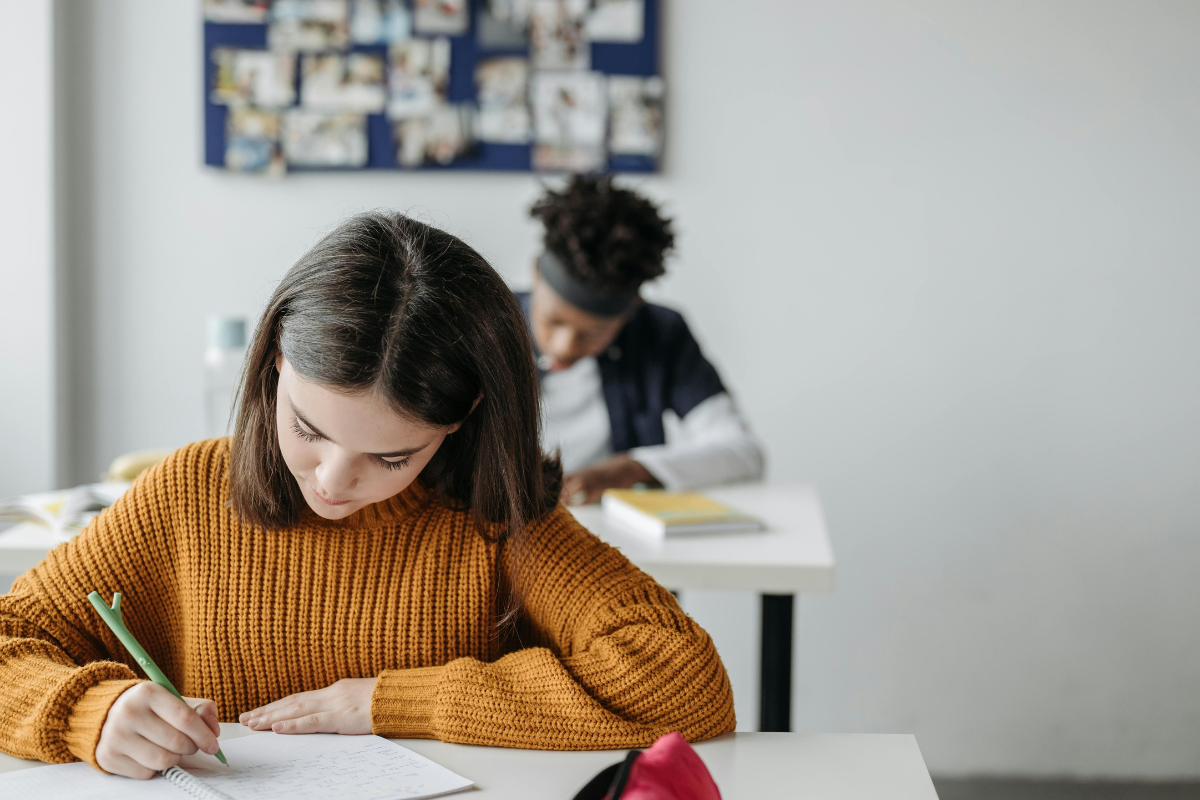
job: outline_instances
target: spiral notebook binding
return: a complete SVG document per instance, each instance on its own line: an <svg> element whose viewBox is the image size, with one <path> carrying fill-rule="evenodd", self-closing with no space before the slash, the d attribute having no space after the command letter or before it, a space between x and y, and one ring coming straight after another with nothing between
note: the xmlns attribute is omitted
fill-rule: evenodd
<svg viewBox="0 0 1200 800"><path fill-rule="evenodd" d="M206 784L194 776L176 766L174 766L160 772L163 778L177 787L187 792L200 800L235 800L228 795Z"/></svg>

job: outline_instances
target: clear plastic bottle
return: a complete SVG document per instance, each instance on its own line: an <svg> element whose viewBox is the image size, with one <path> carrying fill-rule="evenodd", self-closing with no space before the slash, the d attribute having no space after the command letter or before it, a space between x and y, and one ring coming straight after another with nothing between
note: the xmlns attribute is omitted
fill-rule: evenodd
<svg viewBox="0 0 1200 800"><path fill-rule="evenodd" d="M210 438L224 436L232 432L232 416L235 394L246 350L246 319L240 316L212 315L208 321L208 344L204 357L204 382L205 436Z"/></svg>

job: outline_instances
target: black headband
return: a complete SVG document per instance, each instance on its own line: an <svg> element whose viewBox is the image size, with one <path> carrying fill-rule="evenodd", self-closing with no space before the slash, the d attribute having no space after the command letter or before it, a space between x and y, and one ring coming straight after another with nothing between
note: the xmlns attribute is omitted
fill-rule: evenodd
<svg viewBox="0 0 1200 800"><path fill-rule="evenodd" d="M545 252L538 258L538 269L541 276L560 297L567 302L586 312L600 316L613 317L621 315L632 307L638 296L637 289L619 291L609 290L581 281L569 273L564 264L550 252Z"/></svg>

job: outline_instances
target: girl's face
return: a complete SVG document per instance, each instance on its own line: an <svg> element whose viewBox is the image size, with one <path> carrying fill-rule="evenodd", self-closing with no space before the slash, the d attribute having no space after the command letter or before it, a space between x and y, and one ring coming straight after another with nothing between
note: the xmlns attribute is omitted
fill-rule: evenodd
<svg viewBox="0 0 1200 800"><path fill-rule="evenodd" d="M378 393L345 394L305 380L280 354L275 362L279 373L276 416L278 437L283 457L310 507L318 516L333 520L344 518L368 505L388 499L408 487L434 455L447 435L458 429L459 424L444 427L432 426L398 414Z"/></svg>

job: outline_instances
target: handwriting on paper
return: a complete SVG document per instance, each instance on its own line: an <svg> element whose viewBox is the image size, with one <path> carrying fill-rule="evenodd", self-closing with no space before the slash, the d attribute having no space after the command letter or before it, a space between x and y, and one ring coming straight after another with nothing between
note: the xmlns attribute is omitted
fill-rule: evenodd
<svg viewBox="0 0 1200 800"><path fill-rule="evenodd" d="M200 763L190 757L182 766L206 784L239 800L317 800L327 798L342 800L430 797L470 788L472 782L419 755L379 737L323 735L288 736L264 733L221 742L230 764L228 768L213 763Z"/></svg>

